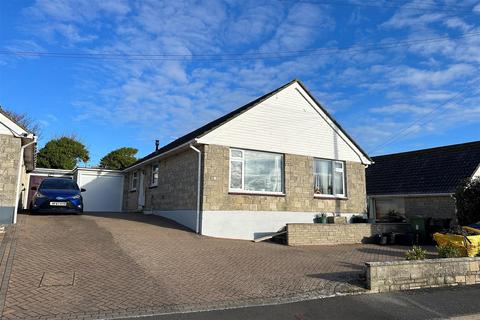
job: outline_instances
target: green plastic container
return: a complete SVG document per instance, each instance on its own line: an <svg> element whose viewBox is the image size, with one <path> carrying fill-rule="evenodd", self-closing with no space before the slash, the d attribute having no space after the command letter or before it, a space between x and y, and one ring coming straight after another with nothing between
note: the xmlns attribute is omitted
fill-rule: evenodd
<svg viewBox="0 0 480 320"><path fill-rule="evenodd" d="M416 217L412 217L409 219L412 230L415 236L414 241L416 244L422 243L425 241L426 237L425 218L420 216L414 216Z"/></svg>

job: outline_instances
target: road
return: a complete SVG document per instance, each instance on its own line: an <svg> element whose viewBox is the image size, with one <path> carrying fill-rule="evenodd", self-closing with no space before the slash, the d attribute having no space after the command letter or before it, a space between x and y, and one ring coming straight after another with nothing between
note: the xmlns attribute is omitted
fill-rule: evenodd
<svg viewBox="0 0 480 320"><path fill-rule="evenodd" d="M351 296L346 296L287 304L213 311L183 314L177 314L143 317L134 319L141 320L238 320L256 319L267 320L290 319L295 320L326 319L333 320L366 319L370 320L393 319L403 320L432 319L456 319L460 320L475 319L480 319L480 304L478 300L480 293L480 286L464 286L410 291L381 294L371 294Z"/></svg>

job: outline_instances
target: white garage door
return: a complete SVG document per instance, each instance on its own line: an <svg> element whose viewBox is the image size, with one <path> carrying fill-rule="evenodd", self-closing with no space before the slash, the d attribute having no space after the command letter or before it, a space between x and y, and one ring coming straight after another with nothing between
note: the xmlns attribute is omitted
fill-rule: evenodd
<svg viewBox="0 0 480 320"><path fill-rule="evenodd" d="M80 188L85 188L87 192L83 192L84 212L122 212L123 182L123 174L117 171L96 169L77 169L76 179Z"/></svg>

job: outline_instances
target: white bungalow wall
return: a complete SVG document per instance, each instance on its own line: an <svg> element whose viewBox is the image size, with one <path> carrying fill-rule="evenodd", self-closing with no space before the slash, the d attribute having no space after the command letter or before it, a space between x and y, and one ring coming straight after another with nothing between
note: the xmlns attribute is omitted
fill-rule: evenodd
<svg viewBox="0 0 480 320"><path fill-rule="evenodd" d="M294 83L247 111L210 132L198 139L199 143L220 145L243 148L293 154L348 161L360 162L366 164L371 163L336 126L333 122L308 95L298 83Z"/></svg>

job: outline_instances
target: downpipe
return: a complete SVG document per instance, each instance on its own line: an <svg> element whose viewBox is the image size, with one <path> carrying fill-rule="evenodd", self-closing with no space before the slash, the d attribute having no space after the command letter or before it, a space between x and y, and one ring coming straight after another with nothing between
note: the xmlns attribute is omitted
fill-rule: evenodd
<svg viewBox="0 0 480 320"><path fill-rule="evenodd" d="M201 188L201 158L202 154L201 151L191 144L188 146L198 154L198 162L197 183L197 189L196 220L196 233L200 235L200 214Z"/></svg>
<svg viewBox="0 0 480 320"><path fill-rule="evenodd" d="M35 143L36 143L36 138L35 135L33 141L30 142L21 147L20 154L18 169L17 174L16 195L15 199L14 216L13 223L16 224L17 222L18 207L20 195L20 188L21 174L23 163L23 157L25 149L29 146Z"/></svg>

